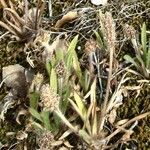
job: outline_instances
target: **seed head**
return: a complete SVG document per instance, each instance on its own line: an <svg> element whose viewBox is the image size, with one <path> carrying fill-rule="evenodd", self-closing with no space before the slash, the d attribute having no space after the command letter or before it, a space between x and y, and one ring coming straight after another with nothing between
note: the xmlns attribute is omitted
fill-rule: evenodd
<svg viewBox="0 0 150 150"><path fill-rule="evenodd" d="M41 104L44 110L47 110L52 112L59 107L59 102L60 98L49 85L50 84L46 84L42 86L41 89L41 93L40 97L41 101Z"/></svg>
<svg viewBox="0 0 150 150"><path fill-rule="evenodd" d="M136 32L133 26L131 26L127 24L125 24L124 31L125 35L127 39L136 39Z"/></svg>
<svg viewBox="0 0 150 150"><path fill-rule="evenodd" d="M57 74L59 78L63 78L65 76L66 70L65 65L63 61L59 61L61 62L57 62L59 63L57 64L55 69Z"/></svg>
<svg viewBox="0 0 150 150"><path fill-rule="evenodd" d="M39 92L43 82L44 78L42 74L38 73L36 74L38 75L35 75L31 85L30 88L30 92L36 92L34 91Z"/></svg>
<svg viewBox="0 0 150 150"><path fill-rule="evenodd" d="M103 15L101 11L100 13L100 17L101 21L100 21L102 32L104 36L104 40L108 43L107 44L108 49L114 49L115 47L116 35L115 28L115 24L111 14L108 12L107 12L104 14Z"/></svg>
<svg viewBox="0 0 150 150"><path fill-rule="evenodd" d="M86 41L85 46L85 53L88 55L93 52L95 52L97 47L98 47L97 43L94 39L90 39Z"/></svg>
<svg viewBox="0 0 150 150"><path fill-rule="evenodd" d="M41 136L40 136L38 140L38 144L40 148L40 150L54 150L54 146L52 146L52 143L55 142L54 137L54 135L49 131L44 131Z"/></svg>

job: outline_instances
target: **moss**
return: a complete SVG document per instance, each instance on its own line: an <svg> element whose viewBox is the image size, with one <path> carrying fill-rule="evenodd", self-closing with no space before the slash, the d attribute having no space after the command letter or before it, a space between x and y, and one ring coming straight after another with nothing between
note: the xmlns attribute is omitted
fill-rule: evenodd
<svg viewBox="0 0 150 150"><path fill-rule="evenodd" d="M128 97L124 100L122 107L121 106L118 110L118 114L119 118L125 119L128 118L132 119L132 118L137 116L141 114L142 113L150 111L150 105L149 100L150 98L148 93L150 92L150 86L148 84L144 84L144 86L143 86L139 96L136 98L135 99L137 92L135 91L131 91L128 93ZM149 125L150 120L150 116L148 116L148 117L144 119L139 121L138 126L133 130L135 131L132 137L132 138L136 140L138 144L138 148L141 149L145 149L149 148L150 142L150 123ZM136 79L133 84L131 81L130 86L135 85L136 81Z"/></svg>

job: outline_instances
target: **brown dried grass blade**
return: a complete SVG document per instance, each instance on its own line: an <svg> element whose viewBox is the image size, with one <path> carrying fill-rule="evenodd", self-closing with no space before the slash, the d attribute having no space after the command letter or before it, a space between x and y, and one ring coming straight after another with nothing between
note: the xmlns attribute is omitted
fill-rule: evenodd
<svg viewBox="0 0 150 150"><path fill-rule="evenodd" d="M5 8L7 8L8 7L5 1L4 0L0 0L1 5Z"/></svg>
<svg viewBox="0 0 150 150"><path fill-rule="evenodd" d="M25 6L25 22L27 25L29 11L28 8L28 1L26 0L24 0Z"/></svg>
<svg viewBox="0 0 150 150"><path fill-rule="evenodd" d="M6 24L4 22L0 21L0 26L4 28L10 32L15 35L17 35L14 29L10 27Z"/></svg>
<svg viewBox="0 0 150 150"><path fill-rule="evenodd" d="M121 127L117 129L111 134L104 139L105 140L108 142L110 141L110 139L123 130L120 129L123 128L124 128L128 126L132 123L136 121L140 120L148 116L149 114L150 116L150 112L146 112L148 113L145 113L135 117L128 121L124 124L121 126L119 126Z"/></svg>
<svg viewBox="0 0 150 150"><path fill-rule="evenodd" d="M70 11L65 15L61 18L61 19L57 21L55 27L56 29L60 28L66 23L72 21L77 18L79 17L79 15L77 11Z"/></svg>
<svg viewBox="0 0 150 150"><path fill-rule="evenodd" d="M15 31L16 35L20 36L20 35L22 32L22 30L18 27L12 23L5 17L4 18L5 20L8 25L12 27L11 28Z"/></svg>
<svg viewBox="0 0 150 150"><path fill-rule="evenodd" d="M38 29L41 22L43 11L44 13L45 3L46 5L45 1L43 2L42 3L42 4L40 4L41 2L39 1L41 0L38 0L37 9L36 10L35 23L35 30L37 30ZM39 6L41 5L41 7Z"/></svg>
<svg viewBox="0 0 150 150"><path fill-rule="evenodd" d="M16 26L18 26L20 29L22 26L18 20L16 20L15 16L13 16L10 12L10 15ZM9 5L11 10L12 9L17 15L17 13L11 0L9 0Z"/></svg>
<svg viewBox="0 0 150 150"><path fill-rule="evenodd" d="M18 22L19 22L21 26L24 26L25 25L25 21L18 15L16 11L15 11L10 8L5 8L4 11L8 12L13 16L15 20L13 21Z"/></svg>

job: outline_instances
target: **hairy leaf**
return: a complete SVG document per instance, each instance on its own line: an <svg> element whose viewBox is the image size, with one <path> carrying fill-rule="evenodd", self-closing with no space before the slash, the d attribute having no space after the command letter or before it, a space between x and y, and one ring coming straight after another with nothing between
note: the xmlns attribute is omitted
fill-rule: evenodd
<svg viewBox="0 0 150 150"><path fill-rule="evenodd" d="M51 70L50 79L50 86L57 94L57 76L55 71L53 67Z"/></svg>
<svg viewBox="0 0 150 150"><path fill-rule="evenodd" d="M29 94L30 100L30 108L32 108L36 110L37 110L38 105L38 101L40 97L39 93L34 92Z"/></svg>
<svg viewBox="0 0 150 150"><path fill-rule="evenodd" d="M83 98L82 100L81 98L75 91L74 94L74 98L77 105L84 119L86 116L86 111L87 111L85 106L83 102Z"/></svg>
<svg viewBox="0 0 150 150"><path fill-rule="evenodd" d="M49 114L51 114L47 111L42 111L41 115L44 125L45 128L49 130L51 129L50 121L49 118Z"/></svg>
<svg viewBox="0 0 150 150"><path fill-rule="evenodd" d="M29 108L29 111L33 117L34 117L40 121L43 122L41 115L34 109L33 108Z"/></svg>
<svg viewBox="0 0 150 150"><path fill-rule="evenodd" d="M136 62L135 62L133 58L132 59L129 55L125 55L124 58L127 62L132 63L135 67L139 68L139 67Z"/></svg>
<svg viewBox="0 0 150 150"><path fill-rule="evenodd" d="M144 22L141 29L141 41L144 55L144 59L146 59L147 49L146 44L147 46L147 40L146 29L146 25Z"/></svg>
<svg viewBox="0 0 150 150"><path fill-rule="evenodd" d="M73 40L71 42L68 48L67 54L66 58L67 56L66 60L67 68L69 72L71 68L72 68L74 55L75 48L78 40L78 36L79 35L75 36Z"/></svg>

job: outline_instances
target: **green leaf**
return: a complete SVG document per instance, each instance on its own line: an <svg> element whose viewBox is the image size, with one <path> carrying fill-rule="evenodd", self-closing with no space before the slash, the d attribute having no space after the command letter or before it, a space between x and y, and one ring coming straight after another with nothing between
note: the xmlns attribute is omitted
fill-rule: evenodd
<svg viewBox="0 0 150 150"><path fill-rule="evenodd" d="M82 99L81 98L74 90L74 98L77 105L79 109L81 114L82 114L83 118L87 119L86 118L86 113L87 111Z"/></svg>
<svg viewBox="0 0 150 150"><path fill-rule="evenodd" d="M32 108L36 110L37 110L38 104L39 99L40 97L39 93L34 92L29 94L30 102L30 108Z"/></svg>
<svg viewBox="0 0 150 150"><path fill-rule="evenodd" d="M145 69L145 65L143 60L138 54L136 57L137 59L140 63L143 69L144 67Z"/></svg>
<svg viewBox="0 0 150 150"><path fill-rule="evenodd" d="M91 128L89 120L87 117L87 110L83 102L82 101L82 100L79 96L79 95L74 96L77 97L74 99L76 99L74 103L73 100L69 99L69 101L75 110L81 118L82 119L84 123L84 128L85 126L87 130L91 135Z"/></svg>
<svg viewBox="0 0 150 150"><path fill-rule="evenodd" d="M55 112L67 126L72 130L74 131L72 132L77 132L77 130L69 121L60 110L59 110L55 111Z"/></svg>
<svg viewBox="0 0 150 150"><path fill-rule="evenodd" d="M39 130L39 128L42 132L44 130L43 126L41 124L34 121L33 120L32 124L35 130Z"/></svg>
<svg viewBox="0 0 150 150"><path fill-rule="evenodd" d="M57 76L55 71L53 67L51 70L50 79L50 86L54 91L55 92L57 93Z"/></svg>
<svg viewBox="0 0 150 150"><path fill-rule="evenodd" d="M143 74L147 79L149 76L147 70L142 58L137 55L136 57L140 64L139 67L139 73L140 71L142 75Z"/></svg>
<svg viewBox="0 0 150 150"><path fill-rule="evenodd" d="M139 69L139 67L136 62L135 62L133 58L132 59L129 55L125 55L124 58L126 61L131 63L136 67Z"/></svg>
<svg viewBox="0 0 150 150"><path fill-rule="evenodd" d="M64 53L62 49L57 49L56 52L56 57L57 61L63 60L64 58Z"/></svg>
<svg viewBox="0 0 150 150"><path fill-rule="evenodd" d="M98 42L101 47L103 47L103 43L101 38L99 34L99 33L94 30L94 32L96 36Z"/></svg>
<svg viewBox="0 0 150 150"><path fill-rule="evenodd" d="M144 59L146 59L147 51L147 46L146 48L147 43L147 39L146 30L146 25L144 22L141 29L141 41L144 55Z"/></svg>
<svg viewBox="0 0 150 150"><path fill-rule="evenodd" d="M69 72L72 67L73 67L77 76L78 76L79 80L79 81L83 88L84 83L83 82L84 80L83 79L81 70L79 61L78 60L77 54L75 50L76 44L77 46L78 39L78 35L76 36L75 37L71 42L68 49L67 65L67 68L69 68Z"/></svg>
<svg viewBox="0 0 150 150"><path fill-rule="evenodd" d="M57 62L56 58L57 57L53 56L50 61L51 67L54 68Z"/></svg>
<svg viewBox="0 0 150 150"><path fill-rule="evenodd" d="M91 144L91 136L84 130L79 130L79 135L89 144Z"/></svg>
<svg viewBox="0 0 150 150"><path fill-rule="evenodd" d="M44 127L49 130L51 130L51 127L49 117L49 113L50 115L49 111L43 111L42 110L41 115L44 125Z"/></svg>
<svg viewBox="0 0 150 150"><path fill-rule="evenodd" d="M61 120L60 117L58 117L55 113L53 114L55 125L56 128L59 129L61 124Z"/></svg>
<svg viewBox="0 0 150 150"><path fill-rule="evenodd" d="M71 42L68 48L68 52L73 51L74 51L78 41L78 36L77 34Z"/></svg>
<svg viewBox="0 0 150 150"><path fill-rule="evenodd" d="M70 97L71 89L70 85L66 85L64 88L63 100L60 101L60 108L63 114L64 113L65 113L67 109L68 103L68 98Z"/></svg>
<svg viewBox="0 0 150 150"><path fill-rule="evenodd" d="M77 55L75 51L74 52L73 63L73 67L77 76L79 79L79 81L82 86L83 89L84 87L84 80L82 74L81 68L80 67L80 63L79 63ZM84 90L85 90L85 89L84 88Z"/></svg>
<svg viewBox="0 0 150 150"><path fill-rule="evenodd" d="M84 75L84 86L85 92L87 92L89 88L91 80L88 70L85 70L83 77Z"/></svg>
<svg viewBox="0 0 150 150"><path fill-rule="evenodd" d="M82 112L77 105L78 104L74 104L76 103L72 100L70 98L69 101L73 107L74 110L76 111L83 121L85 121L85 118Z"/></svg>
<svg viewBox="0 0 150 150"><path fill-rule="evenodd" d="M42 122L43 122L41 115L34 109L33 108L29 108L29 111L33 117L34 117L38 120Z"/></svg>
<svg viewBox="0 0 150 150"><path fill-rule="evenodd" d="M78 40L78 35L74 37L74 38L69 45L66 57L66 65L69 72L72 67L74 55L74 53Z"/></svg>
<svg viewBox="0 0 150 150"><path fill-rule="evenodd" d="M51 65L49 61L48 60L46 63L46 67L49 77L50 75L52 66L51 68Z"/></svg>
<svg viewBox="0 0 150 150"><path fill-rule="evenodd" d="M149 42L149 46L147 54L146 63L146 67L150 72L150 40Z"/></svg>
<svg viewBox="0 0 150 150"><path fill-rule="evenodd" d="M71 52L70 51L67 55L66 62L66 66L68 74L69 75L70 75L71 69L73 65L73 53Z"/></svg>

